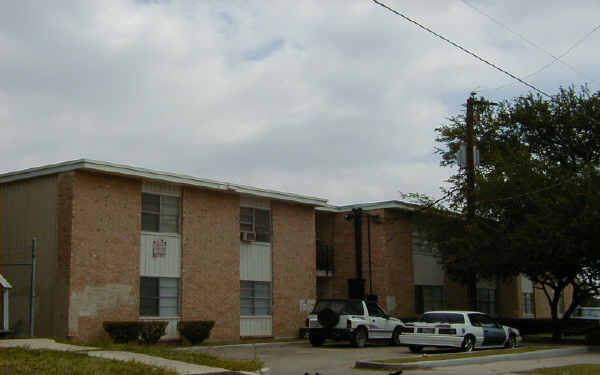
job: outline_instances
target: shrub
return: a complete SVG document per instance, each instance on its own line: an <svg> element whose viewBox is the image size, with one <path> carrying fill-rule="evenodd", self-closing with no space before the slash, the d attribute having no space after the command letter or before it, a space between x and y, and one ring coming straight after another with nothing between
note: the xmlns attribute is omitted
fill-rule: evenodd
<svg viewBox="0 0 600 375"><path fill-rule="evenodd" d="M143 321L139 323L139 339L141 343L148 344L153 344L157 343L160 339L165 334L168 323L167 321Z"/></svg>
<svg viewBox="0 0 600 375"><path fill-rule="evenodd" d="M177 328L181 335L193 344L199 344L209 337L210 337L210 332L216 322L212 321L179 321Z"/></svg>
<svg viewBox="0 0 600 375"><path fill-rule="evenodd" d="M112 321L103 322L103 327L104 329L115 343L126 343L133 340L137 339L139 335L140 326L140 322L136 321L124 321L116 322Z"/></svg>
<svg viewBox="0 0 600 375"><path fill-rule="evenodd" d="M544 333L553 333L554 322L549 318L524 319L514 318L500 318L497 319L500 324L516 328L520 331L521 335L532 335ZM557 323L562 325L562 330L564 333L581 332L590 327L588 322L580 319L568 319L565 321L558 321Z"/></svg>
<svg viewBox="0 0 600 375"><path fill-rule="evenodd" d="M595 328L587 331L585 338L585 343L588 345L600 345L600 328Z"/></svg>

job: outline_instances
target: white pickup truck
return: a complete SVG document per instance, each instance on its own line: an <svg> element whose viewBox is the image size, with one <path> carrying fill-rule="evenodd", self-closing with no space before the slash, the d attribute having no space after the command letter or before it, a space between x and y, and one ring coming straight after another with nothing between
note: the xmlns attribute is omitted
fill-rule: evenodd
<svg viewBox="0 0 600 375"><path fill-rule="evenodd" d="M376 302L372 301L345 299L327 299L318 301L307 320L309 332L309 339L312 345L316 347L322 345L326 339L341 341L349 340L354 347L365 347L367 340L385 340L394 345L400 345L399 338L403 324L401 320L390 317L384 311Z"/></svg>

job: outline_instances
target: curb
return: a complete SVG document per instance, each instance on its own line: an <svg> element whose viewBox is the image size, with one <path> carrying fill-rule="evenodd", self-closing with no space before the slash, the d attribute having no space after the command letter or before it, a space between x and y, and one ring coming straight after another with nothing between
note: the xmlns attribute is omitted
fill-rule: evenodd
<svg viewBox="0 0 600 375"><path fill-rule="evenodd" d="M178 348L172 350L179 351L198 351L214 349L215 350L240 349L241 348L264 347L286 346L297 345L302 345L307 343L307 341L300 341L296 342L284 342L266 343L244 344L237 344L214 346L197 346Z"/></svg>
<svg viewBox="0 0 600 375"><path fill-rule="evenodd" d="M472 364L485 363L499 361L506 361L556 357L582 353L592 351L592 348L586 347L578 347L574 348L544 350L524 353L494 355L479 357L474 357L444 360L400 363L385 363L369 361L355 361L355 368L380 369L399 369L422 368L432 368Z"/></svg>

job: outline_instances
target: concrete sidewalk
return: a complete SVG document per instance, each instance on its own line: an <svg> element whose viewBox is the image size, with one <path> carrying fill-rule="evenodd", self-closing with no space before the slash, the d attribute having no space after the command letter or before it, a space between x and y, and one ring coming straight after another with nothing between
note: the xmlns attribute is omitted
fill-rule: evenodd
<svg viewBox="0 0 600 375"><path fill-rule="evenodd" d="M219 374L234 374L255 375L255 373L236 371L199 365L156 357L138 353L119 351L102 351L97 348L57 343L53 340L49 339L18 339L16 340L0 340L0 348L22 347L30 349L42 349L49 350L79 352L83 355L113 360L124 361L133 361L174 371L180 374L188 375Z"/></svg>
<svg viewBox="0 0 600 375"><path fill-rule="evenodd" d="M99 349L94 347L82 346L58 343L51 339L0 339L0 348L6 348L23 347L31 349L42 349L60 351L70 351L75 352L82 351L80 352Z"/></svg>
<svg viewBox="0 0 600 375"><path fill-rule="evenodd" d="M560 348L527 352L522 353L500 354L472 357L468 357L452 359L414 362L399 363L389 363L370 361L355 361L356 368L389 370L400 369L431 368L435 368L486 363L504 361L514 361L532 359L542 359L583 354L589 353L593 351L590 347L584 346L576 346L578 347Z"/></svg>

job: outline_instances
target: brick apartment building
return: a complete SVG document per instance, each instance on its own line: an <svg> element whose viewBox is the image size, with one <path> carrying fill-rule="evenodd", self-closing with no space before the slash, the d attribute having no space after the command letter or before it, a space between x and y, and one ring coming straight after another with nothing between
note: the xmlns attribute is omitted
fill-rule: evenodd
<svg viewBox="0 0 600 375"><path fill-rule="evenodd" d="M354 280L361 279L358 293L376 295L380 304L390 313L403 317L410 317L428 310L471 310L467 288L447 277L435 253L434 246L426 241L411 218L411 214L420 207L398 201L383 202L342 206L324 206L316 209L317 267L317 298L346 298L352 291ZM509 281L482 280L477 283L476 293L477 310L496 316L519 318L550 317L549 305L543 291L535 288L527 278L521 276ZM570 302L570 292L558 307L561 313ZM362 235L357 239L356 221L362 222L359 231ZM357 220L356 209L360 209L362 213L361 219ZM361 243L359 256L356 250L356 243Z"/></svg>
<svg viewBox="0 0 600 375"><path fill-rule="evenodd" d="M404 316L435 308L466 309L468 305L466 289L446 277L431 248L420 236L407 214L415 207L397 201L338 207L328 206L324 199L273 191L126 166L83 159L0 175L0 264L26 263L32 237L38 238L35 313L35 335L86 340L104 336L101 322L112 320L168 320L167 339L178 337L175 324L180 320L212 319L216 321L211 340L235 340L241 337L295 337L317 298L346 298L360 287L367 294L378 294L380 303L392 313ZM493 314L516 317L549 315L543 295L534 293L531 283L518 279L504 285L484 281L478 285L478 307ZM29 289L29 268L0 266L0 270L11 282L10 327L18 332L28 333ZM353 208L361 208L366 215L362 220L360 270L357 266L355 219L348 217Z"/></svg>
<svg viewBox="0 0 600 375"><path fill-rule="evenodd" d="M271 191L90 160L79 160L0 175L0 253L4 263L18 263L19 249L27 249L34 236L38 238L35 335L92 339L103 335L102 322L110 320L160 319L169 321L167 338L177 337L176 322L181 319L209 319L217 321L211 335L214 340L230 340L245 336L294 337L305 321L307 301L314 301L316 289L314 207L326 204L323 199ZM18 267L4 267L3 271L15 288L11 305L11 326L18 331L27 332L29 274Z"/></svg>

